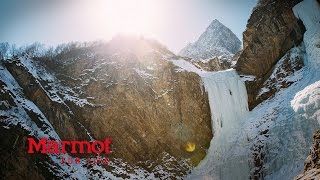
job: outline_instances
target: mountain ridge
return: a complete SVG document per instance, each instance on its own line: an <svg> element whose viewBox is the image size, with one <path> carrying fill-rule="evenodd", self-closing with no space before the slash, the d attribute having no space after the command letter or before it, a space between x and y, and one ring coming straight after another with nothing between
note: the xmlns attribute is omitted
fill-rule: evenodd
<svg viewBox="0 0 320 180"><path fill-rule="evenodd" d="M206 29L199 37L194 43L190 43L179 52L179 55L189 57L196 59L205 59L212 58L216 56L229 55L234 54L241 49L241 42L238 38L229 28L224 25L218 20L214 19Z"/></svg>

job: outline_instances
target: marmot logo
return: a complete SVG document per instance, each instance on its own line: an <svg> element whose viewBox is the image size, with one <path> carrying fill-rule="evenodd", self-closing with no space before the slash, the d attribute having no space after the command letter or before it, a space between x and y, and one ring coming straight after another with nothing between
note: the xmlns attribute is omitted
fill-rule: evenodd
<svg viewBox="0 0 320 180"><path fill-rule="evenodd" d="M31 154L37 152L39 152L45 154L60 154L69 153L74 154L79 153L81 154L86 152L87 153L93 153L100 154L104 152L107 154L110 154L110 148L111 138L106 138L103 142L101 141L93 141L92 143L88 141L61 141L59 144L59 141L53 140L49 140L45 138L42 138L38 143L33 139L35 138L28 138L29 145L28 148L28 153ZM71 147L71 152L66 152L66 148L67 146Z"/></svg>

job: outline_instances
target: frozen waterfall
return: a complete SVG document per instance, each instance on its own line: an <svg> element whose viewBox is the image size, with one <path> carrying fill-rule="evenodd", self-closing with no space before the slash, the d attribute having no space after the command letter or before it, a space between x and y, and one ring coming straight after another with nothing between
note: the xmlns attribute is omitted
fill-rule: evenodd
<svg viewBox="0 0 320 180"><path fill-rule="evenodd" d="M231 69L225 71L213 72L208 72L200 70L187 61L181 60L174 60L173 63L183 69L189 71L199 74L204 84L207 93L208 93L210 108L211 110L212 128L214 135L213 139L211 141L207 156L191 174L188 178L191 179L198 179L202 177L218 179L247 179L250 171L248 160L248 151L246 147L247 141L238 141L239 133L240 133L248 112L247 94L245 85L235 70Z"/></svg>
<svg viewBox="0 0 320 180"><path fill-rule="evenodd" d="M315 0L305 0L297 4L293 9L293 11L296 17L300 19L303 23L306 29L303 39L304 44L306 49L307 61L305 61L305 64L315 72L317 72L320 67L319 59L320 55L319 41L320 37L320 8L319 3ZM308 11L305 10L307 9Z"/></svg>

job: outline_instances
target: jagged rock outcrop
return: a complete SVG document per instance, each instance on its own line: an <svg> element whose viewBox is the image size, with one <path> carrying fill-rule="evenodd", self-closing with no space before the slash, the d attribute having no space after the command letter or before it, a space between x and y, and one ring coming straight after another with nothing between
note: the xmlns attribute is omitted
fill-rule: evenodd
<svg viewBox="0 0 320 180"><path fill-rule="evenodd" d="M143 169L159 178L169 177L174 178L181 177L187 174L192 166L197 165L204 157L212 139L211 118L207 94L204 90L199 76L194 73L182 71L170 61L176 56L156 42L140 38L116 37L111 42L88 47L76 48L60 54L53 59L37 58L32 60L26 57L12 60L8 60L3 63L4 68L10 73L20 86L26 98L35 104L52 125L58 135L63 139L83 140L88 138L89 133L94 139L103 139L107 137L112 137L112 153L109 157L117 166L117 161L129 163L124 168L127 173L134 173L134 168L128 168L135 166ZM196 145L194 152L188 152L185 148L188 143L192 143ZM124 173L115 174L124 178L129 177ZM112 172L114 167L107 166ZM1 146L5 146L5 142L1 142ZM9 117L4 117L6 123ZM1 112L7 112L4 108Z"/></svg>
<svg viewBox="0 0 320 180"><path fill-rule="evenodd" d="M229 69L234 64L230 58L231 57L225 57L221 56L223 57L215 57L207 59L201 60L203 59L199 59L185 58L184 59L190 62L194 65L200 69L207 71L219 71Z"/></svg>
<svg viewBox="0 0 320 180"><path fill-rule="evenodd" d="M316 179L320 179L320 130L319 130L317 131L316 131L313 137L313 142L312 146L310 150L310 153L305 162L304 168L304 172L301 174L295 177L296 180L301 180Z"/></svg>
<svg viewBox="0 0 320 180"><path fill-rule="evenodd" d="M261 98L256 98L260 90L262 85L269 77L276 63L284 56L286 52L294 46L298 46L301 43L305 29L301 21L298 21L291 8L302 0L292 0L294 1L287 0L283 1L273 0L261 0L254 9L248 21L246 30L243 34L243 51L242 51L235 67L239 74L246 76L255 76L255 80L246 83L248 92L249 106L251 109L261 102Z"/></svg>

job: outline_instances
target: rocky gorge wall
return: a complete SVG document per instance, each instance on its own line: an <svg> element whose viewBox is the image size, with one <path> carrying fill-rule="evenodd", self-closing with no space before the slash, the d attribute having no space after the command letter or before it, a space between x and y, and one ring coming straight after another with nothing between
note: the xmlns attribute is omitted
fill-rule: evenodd
<svg viewBox="0 0 320 180"><path fill-rule="evenodd" d="M270 76L276 64L281 57L283 57L288 50L295 46L299 46L302 40L305 29L301 21L296 18L292 10L292 8L302 0L292 0L294 1L287 0L283 1L275 0L261 0L253 10L247 24L247 28L243 34L243 49L239 57L235 67L239 74L245 76L254 76L255 80L246 81L247 90L248 92L249 108L251 109L261 102L274 94L274 92L263 98L256 98L264 83Z"/></svg>
<svg viewBox="0 0 320 180"><path fill-rule="evenodd" d="M191 167L196 166L205 156L212 137L210 108L207 95L201 82L201 78L195 73L183 72L168 60L174 55L166 50L146 40L129 40L121 38L113 40L110 44L83 50L76 49L65 54L54 60L20 58L3 62L4 68L8 70L19 84L27 98L37 106L52 125L54 129L61 139L72 140L88 140L92 137L99 140L112 136L112 142L110 160L117 164L118 160L143 169L147 172L154 173L155 177L182 177L188 173ZM190 152L186 151L186 146L191 143L196 145L195 150ZM124 166L126 173L135 173L134 169ZM54 80L43 78L44 74L50 74ZM118 176L123 178L131 176L124 174ZM6 142L2 140L1 145L5 146ZM4 114L6 113L6 109L1 109ZM2 121L6 121L7 117L3 117ZM37 117L32 119L36 121Z"/></svg>

